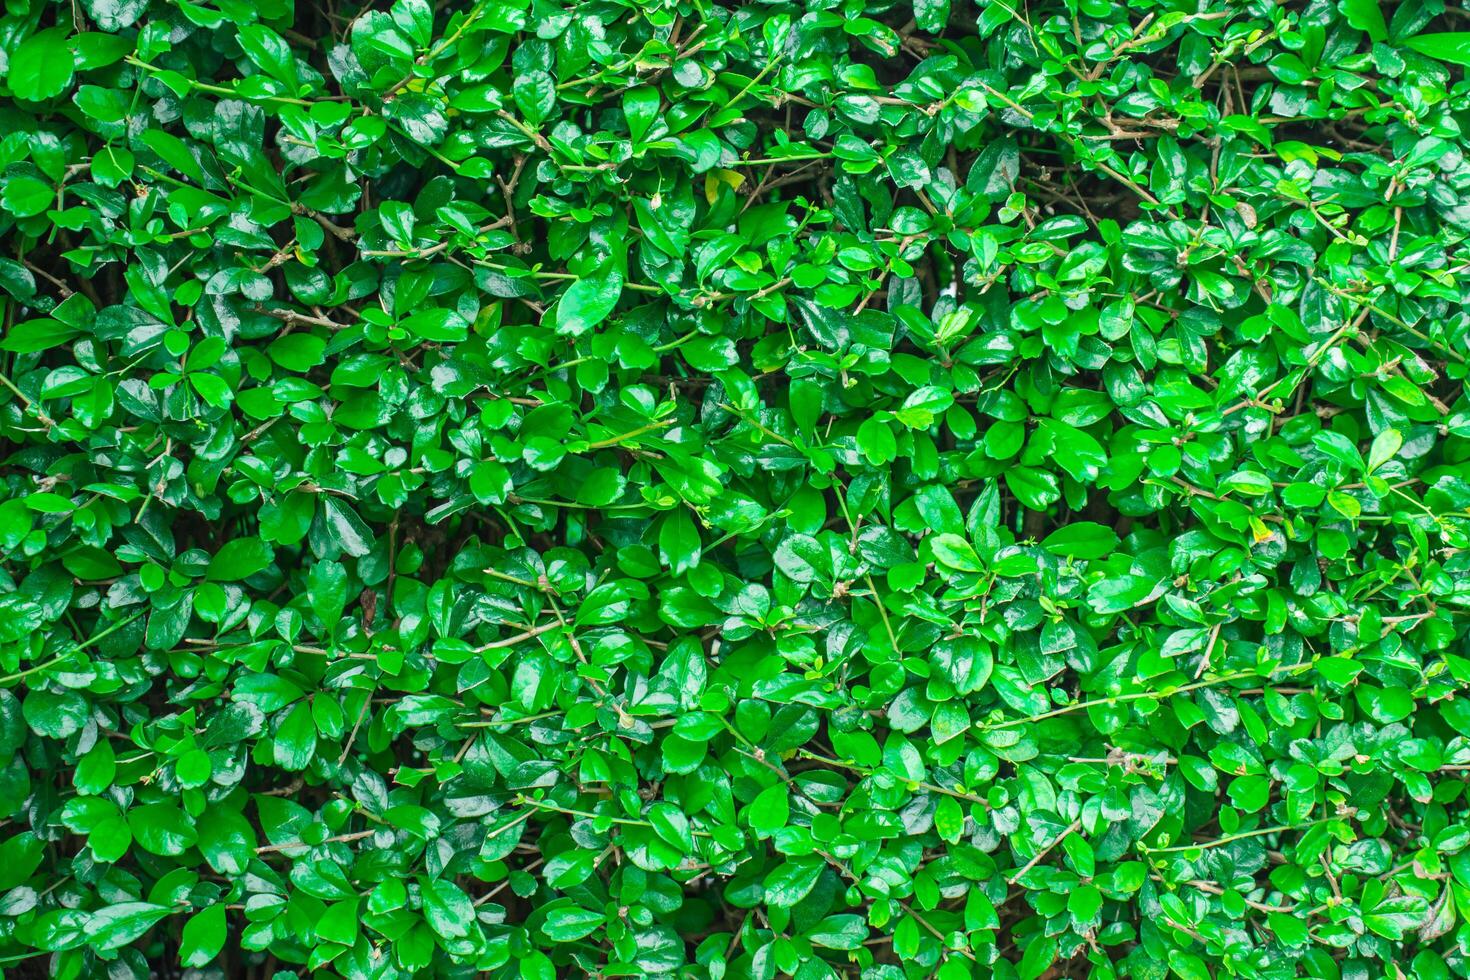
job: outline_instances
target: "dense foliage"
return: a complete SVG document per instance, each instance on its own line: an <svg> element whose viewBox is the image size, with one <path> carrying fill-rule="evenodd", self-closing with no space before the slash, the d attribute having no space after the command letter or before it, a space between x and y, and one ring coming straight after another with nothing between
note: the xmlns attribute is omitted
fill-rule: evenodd
<svg viewBox="0 0 1470 980"><path fill-rule="evenodd" d="M0 966L27 976L333 976L1048 977L1444 977L1470 974L1470 650L1470 398L1465 394L1470 217L1470 15L1432 0L1163 3L1152 0L695 2L156 0L9 0L0 23L0 291Z"/></svg>

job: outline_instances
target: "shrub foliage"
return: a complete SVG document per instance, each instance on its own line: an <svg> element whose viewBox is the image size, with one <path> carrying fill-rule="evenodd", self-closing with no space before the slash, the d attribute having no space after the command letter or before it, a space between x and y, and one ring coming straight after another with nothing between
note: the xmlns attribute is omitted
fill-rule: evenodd
<svg viewBox="0 0 1470 980"><path fill-rule="evenodd" d="M1469 770L1470 404L1465 392L1470 213L1466 15L1435 0L1165 3L1141 0L703 3L204 0L13 0L5 6L0 373L0 965L64 978L169 975L463 976L952 977L1465 976L1470 898Z"/></svg>

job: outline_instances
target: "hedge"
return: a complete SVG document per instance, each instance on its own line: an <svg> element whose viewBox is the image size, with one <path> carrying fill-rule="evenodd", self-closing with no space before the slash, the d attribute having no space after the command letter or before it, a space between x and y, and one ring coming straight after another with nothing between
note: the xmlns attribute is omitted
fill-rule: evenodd
<svg viewBox="0 0 1470 980"><path fill-rule="evenodd" d="M10 0L0 21L0 291L0 967L22 977L290 977L1112 978L1467 976L1470 950L1470 397L1466 397L1470 212L1470 15L1439 0L846 2L287 0Z"/></svg>

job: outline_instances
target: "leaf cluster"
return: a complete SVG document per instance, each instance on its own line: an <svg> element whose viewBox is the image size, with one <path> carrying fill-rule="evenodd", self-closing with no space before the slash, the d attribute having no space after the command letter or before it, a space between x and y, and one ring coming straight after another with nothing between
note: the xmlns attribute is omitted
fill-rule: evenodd
<svg viewBox="0 0 1470 980"><path fill-rule="evenodd" d="M410 0L10 0L0 21L0 971L65 978L186 976L912 978L1467 976L1470 944L1470 610L1469 17L1439 0L1004 1Z"/></svg>

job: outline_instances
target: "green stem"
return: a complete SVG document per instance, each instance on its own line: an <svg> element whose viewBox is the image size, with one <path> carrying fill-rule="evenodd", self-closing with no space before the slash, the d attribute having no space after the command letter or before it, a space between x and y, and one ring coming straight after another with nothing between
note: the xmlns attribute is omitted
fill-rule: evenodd
<svg viewBox="0 0 1470 980"><path fill-rule="evenodd" d="M974 803L986 808L990 805L985 798L975 794L947 788L931 782L903 780L903 777L895 775L894 778L909 782L922 789ZM883 770L876 770L813 753L799 748L796 754L808 760L838 767L858 774L865 777L870 777L879 772L887 772Z"/></svg>
<svg viewBox="0 0 1470 980"><path fill-rule="evenodd" d="M732 108L773 70L782 62L782 55L778 55L764 67L759 74L748 83L726 103L726 108Z"/></svg>
<svg viewBox="0 0 1470 980"><path fill-rule="evenodd" d="M1432 338L1400 318L1382 309L1370 300L1342 289L1319 277L1314 280L1330 292L1339 297L1377 314L1428 345L1438 353L1462 363L1470 363L1466 356L1454 350L1442 347Z"/></svg>
<svg viewBox="0 0 1470 980"><path fill-rule="evenodd" d="M901 658L901 654L891 622L882 596L878 593L871 574L865 574L864 578L876 607L890 643L891 648L896 658Z"/></svg>
<svg viewBox="0 0 1470 980"><path fill-rule="evenodd" d="M831 152L806 155L797 155L774 158L755 158L738 160L728 165L733 167L752 166L775 164L813 160L827 159L833 157Z"/></svg>
<svg viewBox="0 0 1470 980"><path fill-rule="evenodd" d="M475 649L475 653L484 653L492 650L510 647L560 627L560 623L548 623L527 630L507 638L487 643Z"/></svg>
<svg viewBox="0 0 1470 980"><path fill-rule="evenodd" d="M643 502L633 503L602 505L591 505L574 502L550 499L522 497L517 495L511 495L508 499L510 503L583 510L595 510L599 511L644 509L652 505ZM528 584L535 586L531 583L519 583Z"/></svg>
<svg viewBox="0 0 1470 980"><path fill-rule="evenodd" d="M616 446L631 438L672 425L675 420L671 419L664 419L609 438L589 443L585 451L592 451Z"/></svg>
<svg viewBox="0 0 1470 980"><path fill-rule="evenodd" d="M544 281L576 281L585 277L570 273L531 270L519 269L486 260L476 259L475 264L508 274L515 273L521 273L532 278ZM623 288L631 291L649 293L664 293L661 288L645 284L625 282Z"/></svg>
<svg viewBox="0 0 1470 980"><path fill-rule="evenodd" d="M1248 677L1257 676L1255 670L1244 670L1162 691L1148 691L1114 695L1066 705L1052 710L998 723L979 726L984 730L989 731L1009 729L1099 706L1111 706L1140 700L1159 699L1215 686ZM1300 671L1311 665L1304 664L1278 668L1269 676L1286 671Z"/></svg>
<svg viewBox="0 0 1470 980"><path fill-rule="evenodd" d="M17 387L8 376L0 372L0 382L17 396L27 408L36 412L38 420L49 429L56 423L49 416L37 406L35 402Z"/></svg>
<svg viewBox="0 0 1470 980"><path fill-rule="evenodd" d="M542 588L537 583L490 568L482 569L483 574L529 588L536 589Z"/></svg>
<svg viewBox="0 0 1470 980"><path fill-rule="evenodd" d="M804 449L791 440L770 429L756 419L749 417L739 409L727 402L721 402L718 407L734 415L755 428L763 434L799 452L804 452Z"/></svg>
<svg viewBox="0 0 1470 980"><path fill-rule="evenodd" d="M1305 823L1274 826L1230 835L1209 841L1158 848L1150 848L1140 842L1137 846L1144 854L1155 854L1174 853L1215 848L1241 840L1315 826L1338 818L1330 817L1323 817Z"/></svg>
<svg viewBox="0 0 1470 980"><path fill-rule="evenodd" d="M0 684L17 681L47 669L75 654L100 641L142 617L145 612L139 611L128 617L117 622L83 642L78 643L69 650L22 671L0 678Z"/></svg>
<svg viewBox="0 0 1470 980"><path fill-rule="evenodd" d="M700 331L696 328L670 342L653 347L652 350L657 353L663 353L678 348L692 339L699 335Z"/></svg>
<svg viewBox="0 0 1470 980"><path fill-rule="evenodd" d="M618 817L567 808L520 796L516 802L522 804L544 810L582 818L607 821L618 825L646 827L650 829L656 829L650 821L634 818ZM712 837L709 833L697 830L691 830L692 835L698 837Z"/></svg>
<svg viewBox="0 0 1470 980"><path fill-rule="evenodd" d="M464 33L482 14L489 0L480 0L452 34L443 39L418 60L418 65L424 65L432 62L457 41ZM412 81L415 74L411 71L386 91L381 98L385 100L391 97Z"/></svg>
<svg viewBox="0 0 1470 980"><path fill-rule="evenodd" d="M312 100L291 97L271 95L247 95L235 89L202 82L181 75L191 88L208 93L246 101L269 101L302 106L310 106L316 103ZM163 72L168 70L144 61L133 56L128 56L123 60L128 64L155 73Z"/></svg>
<svg viewBox="0 0 1470 980"><path fill-rule="evenodd" d="M526 724L554 717L562 716L564 712L555 710L531 715L520 718L508 719L488 719L459 723L457 727L466 729L493 728L499 726L513 726L521 724Z"/></svg>

